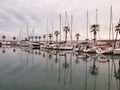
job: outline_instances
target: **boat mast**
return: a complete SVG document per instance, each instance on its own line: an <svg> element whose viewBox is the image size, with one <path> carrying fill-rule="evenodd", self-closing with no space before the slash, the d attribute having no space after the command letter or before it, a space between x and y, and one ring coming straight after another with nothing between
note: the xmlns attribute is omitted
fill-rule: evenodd
<svg viewBox="0 0 120 90"><path fill-rule="evenodd" d="M86 40L88 40L88 11L87 9L87 14L86 25L86 29L87 35L86 36Z"/></svg>
<svg viewBox="0 0 120 90"><path fill-rule="evenodd" d="M47 21L47 26L46 24L47 28L46 36L47 38L47 44L48 42L48 18Z"/></svg>
<svg viewBox="0 0 120 90"><path fill-rule="evenodd" d="M96 24L98 24L98 9L96 9Z"/></svg>
<svg viewBox="0 0 120 90"><path fill-rule="evenodd" d="M109 41L111 38L111 31L112 33L112 39L114 39L113 26L113 18L112 9L112 5L110 8L110 18L109 31Z"/></svg>
<svg viewBox="0 0 120 90"><path fill-rule="evenodd" d="M26 32L26 36L27 34L26 38L28 39L29 35L29 23L27 21Z"/></svg>
<svg viewBox="0 0 120 90"><path fill-rule="evenodd" d="M60 15L60 43L61 41L61 13Z"/></svg>
<svg viewBox="0 0 120 90"><path fill-rule="evenodd" d="M67 12L65 12L65 28L64 26L65 32L65 41L67 44L67 33L66 28L67 30L66 26L67 28Z"/></svg>
<svg viewBox="0 0 120 90"><path fill-rule="evenodd" d="M34 41L34 33L35 27L33 27L32 32L32 41Z"/></svg>
<svg viewBox="0 0 120 90"><path fill-rule="evenodd" d="M54 32L53 27L53 22L51 23L52 25L52 37L54 35L53 30ZM54 37L53 40L51 41L54 41Z"/></svg>
<svg viewBox="0 0 120 90"><path fill-rule="evenodd" d="M96 9L96 25L100 25L98 23L98 9ZM100 31L98 31L98 37L100 41Z"/></svg>
<svg viewBox="0 0 120 90"><path fill-rule="evenodd" d="M71 45L72 43L72 25L73 19L73 15L71 15L71 36L70 34L71 40Z"/></svg>
<svg viewBox="0 0 120 90"><path fill-rule="evenodd" d="M67 16L67 12L65 12L65 27L66 25L67 21L66 23L67 19L66 21Z"/></svg>

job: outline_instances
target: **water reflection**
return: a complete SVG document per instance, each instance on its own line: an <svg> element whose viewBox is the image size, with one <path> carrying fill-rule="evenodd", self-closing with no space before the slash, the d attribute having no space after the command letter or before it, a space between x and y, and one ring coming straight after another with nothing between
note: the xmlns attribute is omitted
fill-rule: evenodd
<svg viewBox="0 0 120 90"><path fill-rule="evenodd" d="M93 63L91 67L90 65L90 70L89 70L92 75L97 75L98 73L98 67L96 65L96 59L98 58L94 57L93 58Z"/></svg>
<svg viewBox="0 0 120 90"><path fill-rule="evenodd" d="M10 85L8 86L12 90L13 90L10 86L14 87L16 87L14 85L15 83L19 90L21 85L25 87L21 90L27 90L28 87L35 89L36 87L40 90L40 89L49 90L74 90L72 89L79 90L120 90L120 56L105 55L89 54L84 53L80 52L67 51L47 50L33 49L29 48L17 47L2 47L0 50L2 52L0 55L0 60L1 58L0 65L0 83L5 83L4 84L0 84L4 87L8 84ZM5 53L3 53L3 50L5 50ZM4 89L6 88L2 88L2 90L6 90ZM21 84L20 86L18 85Z"/></svg>

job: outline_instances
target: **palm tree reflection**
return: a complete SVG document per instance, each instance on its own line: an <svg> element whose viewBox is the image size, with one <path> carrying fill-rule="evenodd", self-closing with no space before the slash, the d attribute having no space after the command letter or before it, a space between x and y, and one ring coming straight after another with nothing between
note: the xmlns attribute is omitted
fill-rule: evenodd
<svg viewBox="0 0 120 90"><path fill-rule="evenodd" d="M75 63L78 64L79 64L79 58L77 54L76 53L76 58Z"/></svg>
<svg viewBox="0 0 120 90"><path fill-rule="evenodd" d="M6 53L6 51L4 47L3 48L2 52L3 54Z"/></svg>
<svg viewBox="0 0 120 90"><path fill-rule="evenodd" d="M51 59L54 57L52 55L50 51L49 54L48 58Z"/></svg>
<svg viewBox="0 0 120 90"><path fill-rule="evenodd" d="M16 49L14 47L13 52L16 52Z"/></svg>
<svg viewBox="0 0 120 90"><path fill-rule="evenodd" d="M116 78L116 82L118 90L120 90L120 59L118 64L119 66L118 67L118 71L116 68L115 62L113 60L114 66L114 77Z"/></svg>
<svg viewBox="0 0 120 90"><path fill-rule="evenodd" d="M91 74L96 76L97 74L98 76L98 68L96 66L96 57L94 57L93 60L93 64L94 65L90 66L90 72Z"/></svg>
<svg viewBox="0 0 120 90"><path fill-rule="evenodd" d="M42 56L45 57L46 55L45 51L44 50Z"/></svg>
<svg viewBox="0 0 120 90"><path fill-rule="evenodd" d="M56 51L55 58L55 63L58 63L58 51Z"/></svg>
<svg viewBox="0 0 120 90"><path fill-rule="evenodd" d="M117 71L116 72L116 67L115 70L115 75L116 79L120 79L120 59L119 61L119 67Z"/></svg>
<svg viewBox="0 0 120 90"><path fill-rule="evenodd" d="M65 52L65 62L63 64L63 68L66 69L70 66L69 65L67 62L67 54Z"/></svg>

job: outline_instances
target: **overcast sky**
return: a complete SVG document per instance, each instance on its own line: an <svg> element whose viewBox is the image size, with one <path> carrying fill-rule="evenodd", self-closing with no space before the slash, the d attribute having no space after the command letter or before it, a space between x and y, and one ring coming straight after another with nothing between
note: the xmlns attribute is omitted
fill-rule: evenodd
<svg viewBox="0 0 120 90"><path fill-rule="evenodd" d="M64 26L64 21L65 21L64 17L65 15L65 11L67 11L68 18L70 24L70 16L73 15L73 38L75 38L75 34L78 33L80 33L81 37L79 38L84 39L86 38L86 13L88 8L89 14L89 25L91 25L95 23L96 8L97 10L98 8L98 22L100 25L100 38L103 39L107 39L108 37L110 19L110 6L114 7L113 8L113 24L114 26L117 24L120 17L120 8L119 3L120 5L120 0L0 0L0 40L2 35L6 35L7 39L9 39L14 36L18 36L23 26L24 33L26 33L26 25L28 21L29 30L29 34L32 35L33 33L32 31L34 26L34 35L41 35L46 34L47 24L47 20L48 22L48 30L50 34L52 31L52 24L53 26L53 31L58 30L59 30L59 16L61 13L62 17L62 23ZM89 34L89 38L92 38L92 36L93 35ZM64 33L61 34L64 35Z"/></svg>

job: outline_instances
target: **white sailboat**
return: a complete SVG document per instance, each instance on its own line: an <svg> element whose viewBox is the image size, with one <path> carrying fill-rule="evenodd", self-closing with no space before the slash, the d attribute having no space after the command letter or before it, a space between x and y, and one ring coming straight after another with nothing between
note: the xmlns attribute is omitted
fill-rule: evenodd
<svg viewBox="0 0 120 90"><path fill-rule="evenodd" d="M98 10L96 8L96 24L91 25L91 29L90 27L92 34L93 32L94 37L93 42L94 40L94 45L87 46L82 50L86 53L96 53L97 46L96 45L97 32L99 31L99 28L97 16L97 12ZM88 15L87 13L87 17L88 19ZM88 24L87 25L88 27ZM87 37L88 37L88 36L87 35Z"/></svg>
<svg viewBox="0 0 120 90"><path fill-rule="evenodd" d="M103 47L97 47L96 52L98 54L112 54L113 52L113 47L101 46Z"/></svg>
<svg viewBox="0 0 120 90"><path fill-rule="evenodd" d="M108 46L107 44L106 46L102 46L97 48L96 53L101 54L112 54L113 52L113 46L108 45L110 46ZM109 34L109 39L110 41L111 32L110 34L111 30L113 33L113 24L112 20L113 22L112 17L112 5L110 8L110 21ZM112 35L114 38L113 34L112 32Z"/></svg>
<svg viewBox="0 0 120 90"><path fill-rule="evenodd" d="M89 47L90 46L86 47L82 50L86 53L96 53L96 51L97 47L93 46Z"/></svg>
<svg viewBox="0 0 120 90"><path fill-rule="evenodd" d="M120 55L120 48L117 48L113 50L113 54L118 55Z"/></svg>

